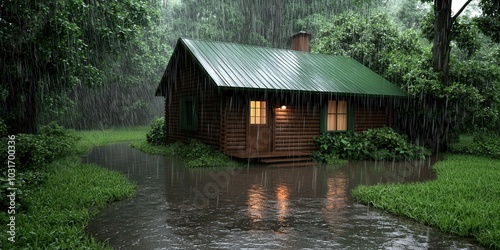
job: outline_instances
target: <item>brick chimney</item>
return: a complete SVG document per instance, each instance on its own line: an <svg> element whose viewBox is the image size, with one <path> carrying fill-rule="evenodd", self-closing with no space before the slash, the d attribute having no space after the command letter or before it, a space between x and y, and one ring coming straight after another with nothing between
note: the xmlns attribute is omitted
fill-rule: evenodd
<svg viewBox="0 0 500 250"><path fill-rule="evenodd" d="M292 50L307 52L309 52L309 46L311 35L311 34L304 31L300 31L292 36Z"/></svg>

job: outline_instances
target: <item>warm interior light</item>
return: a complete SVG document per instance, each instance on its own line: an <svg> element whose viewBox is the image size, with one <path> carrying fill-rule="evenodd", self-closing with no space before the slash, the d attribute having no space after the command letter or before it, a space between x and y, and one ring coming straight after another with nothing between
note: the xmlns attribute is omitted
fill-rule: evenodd
<svg viewBox="0 0 500 250"><path fill-rule="evenodd" d="M281 108L283 110L285 110L287 108L286 105L282 105Z"/></svg>

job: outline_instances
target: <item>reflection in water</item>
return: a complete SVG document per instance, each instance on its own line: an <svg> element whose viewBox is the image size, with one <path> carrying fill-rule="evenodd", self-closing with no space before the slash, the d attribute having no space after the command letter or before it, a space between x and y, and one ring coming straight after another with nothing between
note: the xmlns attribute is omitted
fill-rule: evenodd
<svg viewBox="0 0 500 250"><path fill-rule="evenodd" d="M264 195L264 189L261 185L255 184L248 189L248 202L247 200L248 208L248 215L249 217L252 222L258 222L262 220L265 216L266 204L267 199Z"/></svg>
<svg viewBox="0 0 500 250"><path fill-rule="evenodd" d="M276 197L277 201L276 206L278 211L277 218L279 220L284 221L282 220L288 216L290 202L289 201L289 191L287 186L283 184L280 184L276 189Z"/></svg>
<svg viewBox="0 0 500 250"><path fill-rule="evenodd" d="M325 217L326 222L331 225L334 226L341 222L343 218L344 212L343 210L345 209L347 196L345 174L344 172L340 172L335 176L327 178L327 191L326 195L324 208L322 210Z"/></svg>
<svg viewBox="0 0 500 250"><path fill-rule="evenodd" d="M462 239L443 234L436 230L404 219L395 217L355 202L350 195L350 190L360 184L372 184L392 182L425 181L434 178L429 161L400 163L386 162L360 162L341 167L331 167L325 166L281 169L275 168L251 167L240 169L223 169L219 168L189 169L184 167L182 162L159 156L151 156L129 148L126 144L118 144L94 149L83 161L92 162L123 173L138 185L137 196L132 199L114 204L102 212L90 223L88 230L97 240L109 242L114 249L236 249L244 248L263 249L296 249L300 248L347 249L451 249L464 248L482 249L467 239Z"/></svg>

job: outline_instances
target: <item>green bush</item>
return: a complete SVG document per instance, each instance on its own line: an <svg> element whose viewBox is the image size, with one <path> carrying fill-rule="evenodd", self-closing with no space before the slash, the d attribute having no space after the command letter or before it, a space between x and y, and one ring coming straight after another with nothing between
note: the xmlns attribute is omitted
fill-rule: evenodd
<svg viewBox="0 0 500 250"><path fill-rule="evenodd" d="M15 141L16 151L16 160L17 170L35 170L42 167L56 159L67 155L72 152L72 149L78 140L79 139L73 130L69 130L62 127L53 122L45 126L41 126L39 130L39 134L18 134Z"/></svg>
<svg viewBox="0 0 500 250"><path fill-rule="evenodd" d="M487 131L481 130L475 132L471 135L463 135L459 137L459 139L449 145L449 151L453 153L459 153L491 157L492 158L500 159L500 134L497 132Z"/></svg>
<svg viewBox="0 0 500 250"><path fill-rule="evenodd" d="M386 127L378 129L370 129L362 133L358 133L350 131L343 133L325 133L314 139L315 145L319 147L319 150L313 154L313 158L318 162L329 163L337 157L340 159L355 161L360 160L405 160L424 159L431 153L423 147L409 143L407 137L396 132L391 128Z"/></svg>
<svg viewBox="0 0 500 250"><path fill-rule="evenodd" d="M150 125L151 126L151 130L146 134L146 141L151 144L156 145L163 145L166 143L165 126L165 118L163 117L157 118L159 117L155 117L152 121Z"/></svg>
<svg viewBox="0 0 500 250"><path fill-rule="evenodd" d="M15 186L18 190L16 193L16 204L22 204L27 194L27 190L31 190L36 186L43 182L45 174L45 166L57 159L65 156L71 154L74 146L78 139L74 131L65 129L55 123L51 123L45 126L41 126L39 130L39 134L19 134L15 136L15 158L13 162L15 166ZM2 188L0 192L2 199L0 199L0 207L4 208L8 206L8 200L5 199L8 185L8 175L7 171L8 164L3 164L0 179L2 183L0 186ZM7 163L7 147L3 146L1 151L2 155L2 162ZM5 142L5 137L1 142Z"/></svg>

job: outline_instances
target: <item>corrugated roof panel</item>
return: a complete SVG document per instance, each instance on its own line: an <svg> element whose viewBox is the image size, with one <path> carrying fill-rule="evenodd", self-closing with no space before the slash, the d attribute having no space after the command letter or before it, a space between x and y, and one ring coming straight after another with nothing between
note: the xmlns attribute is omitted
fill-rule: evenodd
<svg viewBox="0 0 500 250"><path fill-rule="evenodd" d="M221 87L303 91L369 95L394 96L406 96L407 94L398 87L353 59L349 58L287 50L219 42L212 42L188 39L179 39L192 54L217 85Z"/></svg>

